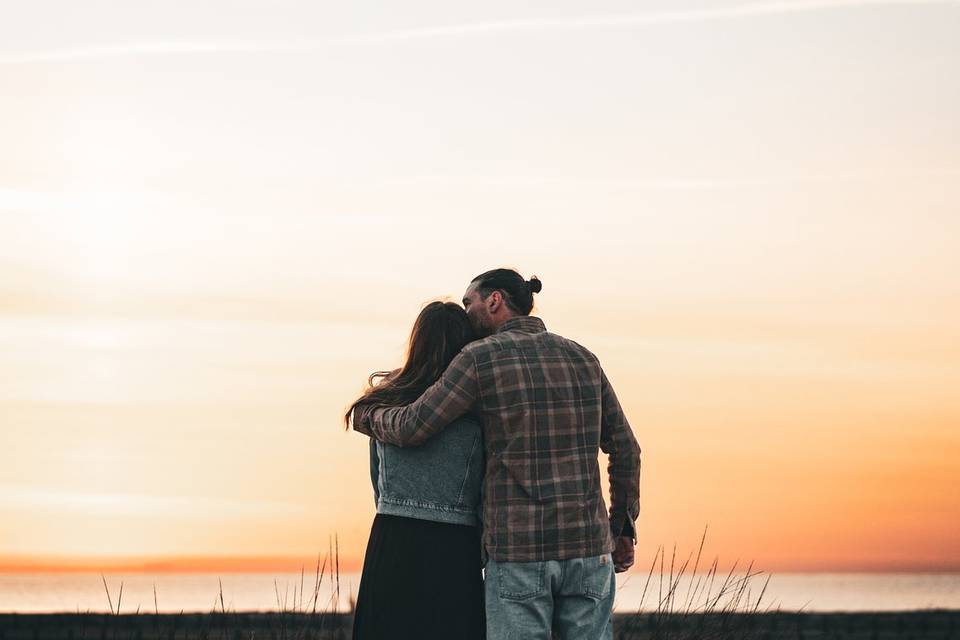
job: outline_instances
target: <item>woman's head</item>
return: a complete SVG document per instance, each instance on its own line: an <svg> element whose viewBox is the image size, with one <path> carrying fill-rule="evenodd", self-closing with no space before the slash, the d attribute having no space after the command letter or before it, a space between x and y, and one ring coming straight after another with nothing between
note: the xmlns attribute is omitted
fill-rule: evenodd
<svg viewBox="0 0 960 640"><path fill-rule="evenodd" d="M394 372L376 372L369 378L370 387L364 395L353 403L345 415L345 422L349 428L350 415L357 406L363 404L373 404L393 406L403 406L414 401L439 378L449 364L464 346L476 338L466 313L457 303L436 301L428 304L418 315L410 335L406 361L402 368Z"/></svg>

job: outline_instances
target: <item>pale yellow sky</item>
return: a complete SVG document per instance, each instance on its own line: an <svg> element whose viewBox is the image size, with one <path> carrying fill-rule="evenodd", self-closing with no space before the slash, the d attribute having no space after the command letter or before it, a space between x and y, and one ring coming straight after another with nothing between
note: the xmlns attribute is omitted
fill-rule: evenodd
<svg viewBox="0 0 960 640"><path fill-rule="evenodd" d="M644 450L640 552L651 557L658 543L692 546L707 523L716 552L776 569L960 569L956 535L960 407L960 120L960 4L953 2L704 2L574 3L524 8L494 2L477 9L419 2L403 12L370 3L334 8L305 3L101 3L80 13L68 3L34 2L0 18L0 529L0 563L167 556L313 556L336 531L346 557L361 555L373 512L364 438L342 430L340 416L371 371L399 365L410 324L424 302L443 295L458 300L470 278L489 267L512 266L545 282L537 307L548 327L588 346L602 358Z"/></svg>

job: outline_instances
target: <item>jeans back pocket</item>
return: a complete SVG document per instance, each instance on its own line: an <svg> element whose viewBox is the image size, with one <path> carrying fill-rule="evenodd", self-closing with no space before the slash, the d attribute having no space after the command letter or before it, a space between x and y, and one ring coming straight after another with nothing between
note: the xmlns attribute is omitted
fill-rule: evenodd
<svg viewBox="0 0 960 640"><path fill-rule="evenodd" d="M611 553L603 555L584 559L581 583L582 592L586 595L599 600L606 598L609 594L613 577L613 565Z"/></svg>
<svg viewBox="0 0 960 640"><path fill-rule="evenodd" d="M542 594L544 589L544 582L545 562L506 562L496 564L497 576L499 584L499 595L502 599L513 600L525 600Z"/></svg>

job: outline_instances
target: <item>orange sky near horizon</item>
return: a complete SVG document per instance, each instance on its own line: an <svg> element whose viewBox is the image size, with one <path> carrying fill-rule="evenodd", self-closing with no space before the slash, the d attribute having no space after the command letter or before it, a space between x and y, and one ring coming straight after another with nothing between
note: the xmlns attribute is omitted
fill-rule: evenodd
<svg viewBox="0 0 960 640"><path fill-rule="evenodd" d="M660 544L686 557L708 526L705 554L771 571L960 571L960 164L959 8L949 3L778 3L763 11L720 0L707 9L695 0L633 4L604 2L591 19L570 2L546 10L493 1L477 16L443 3L416 2L402 14L292 2L266 13L216 2L154 16L146 5L107 1L53 35L43 28L48 11L68 6L47 0L0 25L0 571L284 572L312 566L337 535L342 571L358 570L374 512L365 438L343 429L342 414L372 371L399 366L412 321L427 300L460 298L470 278L487 269L509 265L544 282L535 310L550 329L590 347L605 365L643 450L638 569L645 572Z"/></svg>

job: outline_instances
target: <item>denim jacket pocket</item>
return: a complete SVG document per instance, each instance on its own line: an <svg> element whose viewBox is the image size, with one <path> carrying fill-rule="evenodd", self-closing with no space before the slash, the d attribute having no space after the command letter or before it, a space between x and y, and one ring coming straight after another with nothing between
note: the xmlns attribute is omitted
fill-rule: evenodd
<svg viewBox="0 0 960 640"><path fill-rule="evenodd" d="M544 582L545 562L517 562L497 563L496 567L499 585L499 594L502 599L513 600L525 600L542 594L544 589Z"/></svg>

